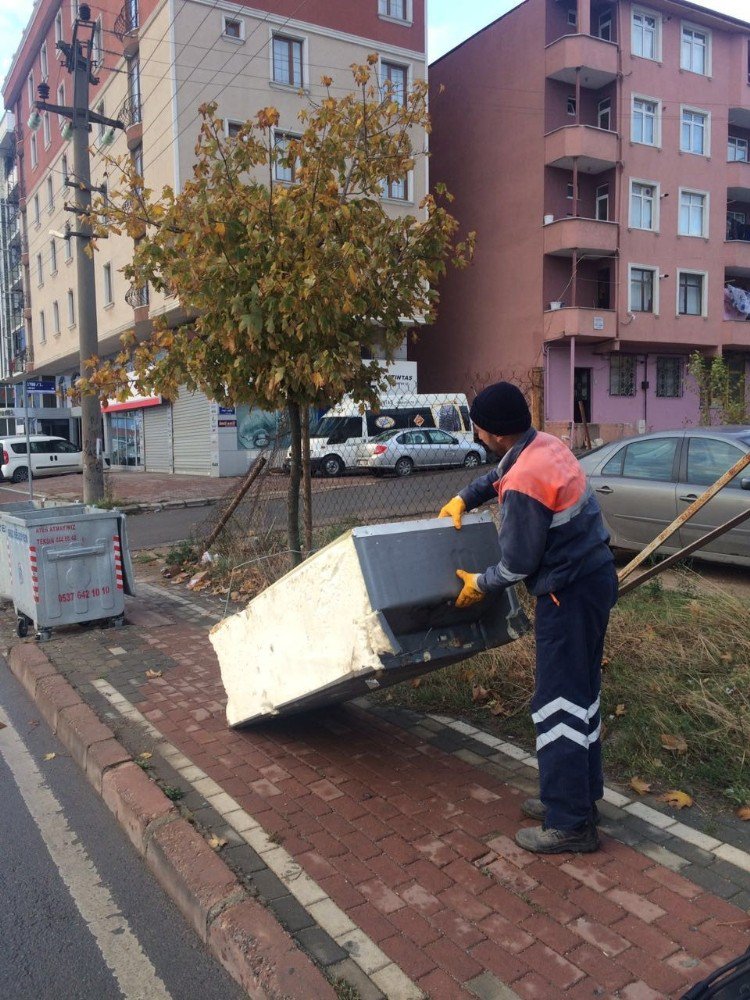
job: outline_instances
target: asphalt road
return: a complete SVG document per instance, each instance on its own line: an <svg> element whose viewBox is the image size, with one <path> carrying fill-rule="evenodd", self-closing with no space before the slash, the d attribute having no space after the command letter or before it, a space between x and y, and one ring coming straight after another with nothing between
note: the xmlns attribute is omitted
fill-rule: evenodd
<svg viewBox="0 0 750 1000"><path fill-rule="evenodd" d="M147 871L108 810L37 713L35 707L0 658L0 750L0 954L0 996L5 1000L198 1000L236 1000L245 995L212 958Z"/></svg>
<svg viewBox="0 0 750 1000"><path fill-rule="evenodd" d="M334 482L316 479L313 483L313 518L316 525L336 524L353 525L359 521L382 520L435 515L443 504L478 475L490 470L491 466L485 466L478 470L457 469L418 473L406 478L359 476L344 476ZM189 538L194 528L212 517L213 508L197 507L135 515L128 519L128 538L131 549L148 548ZM287 478L274 479L274 495L263 502L261 525L266 529L274 525L282 529L286 526L286 502L285 493ZM243 502L234 516L246 519L247 523L258 524L258 510Z"/></svg>

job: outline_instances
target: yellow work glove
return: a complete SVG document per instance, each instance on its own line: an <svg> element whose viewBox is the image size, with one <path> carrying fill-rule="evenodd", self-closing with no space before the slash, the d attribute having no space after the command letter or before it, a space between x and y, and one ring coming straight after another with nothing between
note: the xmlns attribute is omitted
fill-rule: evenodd
<svg viewBox="0 0 750 1000"><path fill-rule="evenodd" d="M441 508L438 518L448 517L452 518L455 529L460 529L462 516L466 511L466 504L460 496L456 496Z"/></svg>
<svg viewBox="0 0 750 1000"><path fill-rule="evenodd" d="M478 586L478 578L479 574L467 572L459 569L455 573L463 581L463 587L456 601L456 607L461 608L470 606L480 601L485 597L485 593Z"/></svg>

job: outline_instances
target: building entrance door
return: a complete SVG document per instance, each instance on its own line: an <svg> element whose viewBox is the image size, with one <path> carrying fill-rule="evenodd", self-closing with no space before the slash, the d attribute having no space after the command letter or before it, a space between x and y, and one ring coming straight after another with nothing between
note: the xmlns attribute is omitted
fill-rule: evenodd
<svg viewBox="0 0 750 1000"><path fill-rule="evenodd" d="M574 413L573 418L575 423L582 423L580 402L582 402L586 422L591 424L591 368L583 368L576 367L574 370Z"/></svg>
<svg viewBox="0 0 750 1000"><path fill-rule="evenodd" d="M126 411L110 413L110 462L111 466L130 467L143 467L143 409L134 409Z"/></svg>

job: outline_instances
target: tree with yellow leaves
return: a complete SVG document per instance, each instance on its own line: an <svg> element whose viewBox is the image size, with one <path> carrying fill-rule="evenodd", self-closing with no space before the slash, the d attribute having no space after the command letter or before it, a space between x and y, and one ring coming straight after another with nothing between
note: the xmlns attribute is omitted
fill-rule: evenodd
<svg viewBox="0 0 750 1000"><path fill-rule="evenodd" d="M174 398L182 383L225 405L247 404L271 411L287 410L292 439L288 515L289 549L300 553L299 502L302 463L302 423L309 406L330 406L347 394L358 401L373 400L387 385L387 375L365 359L375 353L390 361L405 337L405 318L428 323L434 319L438 297L435 286L449 259L463 267L473 253L473 234L456 244L457 222L444 205L449 195L441 190L424 198L419 214L393 217L382 203L384 186L406 177L425 150L414 148L414 137L429 133L426 83L416 82L405 96L379 85L374 75L375 55L364 65L353 66L354 87L342 98L331 96L332 78L323 78L326 97L300 112L301 136L276 143L277 109L264 108L227 138L215 104L203 105L193 173L179 194L167 187L156 197L127 160L116 161L122 182L91 210L99 233L124 233L136 240L132 263L123 270L136 289L147 285L177 300L189 321L171 329L166 319L157 320L145 341L126 334L120 355L105 363L93 358L85 382L107 397L125 392L128 386ZM279 172L292 181L278 182Z"/></svg>

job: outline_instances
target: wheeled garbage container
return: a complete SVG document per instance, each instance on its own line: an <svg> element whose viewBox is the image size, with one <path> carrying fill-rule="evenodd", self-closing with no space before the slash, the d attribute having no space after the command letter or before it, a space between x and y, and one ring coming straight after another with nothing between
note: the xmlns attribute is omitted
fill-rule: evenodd
<svg viewBox="0 0 750 1000"><path fill-rule="evenodd" d="M7 503L0 505L0 599L9 599L13 596L10 587L10 556L7 535L7 524L4 515L18 512L39 509L33 500Z"/></svg>
<svg viewBox="0 0 750 1000"><path fill-rule="evenodd" d="M30 624L35 627L38 639L48 638L51 629L60 626L106 619L117 625L123 622L125 593L131 591L133 578L127 546L123 546L124 515L81 505L22 511L4 515L9 553L9 587L16 611L18 635L26 635Z"/></svg>
<svg viewBox="0 0 750 1000"><path fill-rule="evenodd" d="M447 518L357 527L312 556L251 601L247 608L214 626L209 636L217 654L227 698L227 720L234 727L273 717L338 702L424 674L519 638L530 626L513 588L488 596L470 608L456 609L455 601L461 587L456 568L478 573L500 558L496 527L489 513L467 515L459 532Z"/></svg>

